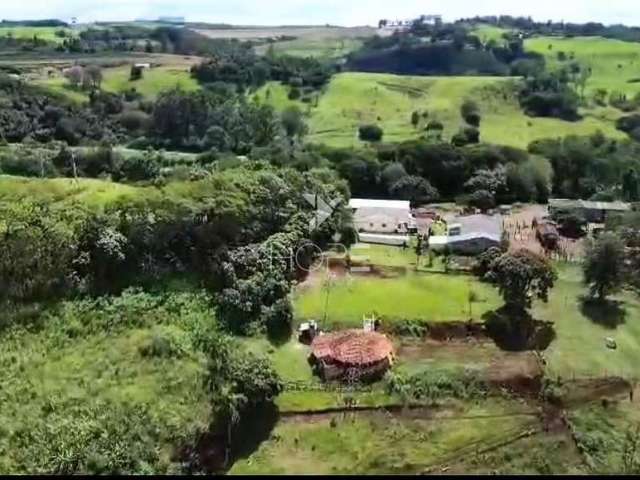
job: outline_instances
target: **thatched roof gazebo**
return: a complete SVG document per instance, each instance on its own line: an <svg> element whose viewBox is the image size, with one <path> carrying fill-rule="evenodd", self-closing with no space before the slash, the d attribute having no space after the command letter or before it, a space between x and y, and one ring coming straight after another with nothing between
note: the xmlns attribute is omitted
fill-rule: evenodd
<svg viewBox="0 0 640 480"><path fill-rule="evenodd" d="M338 332L323 334L316 337L311 344L311 360L316 365L319 375L325 380L341 379L346 380L359 380L375 378L383 375L393 362L394 354L393 344L386 335L373 331L369 332L362 330L348 330Z"/></svg>

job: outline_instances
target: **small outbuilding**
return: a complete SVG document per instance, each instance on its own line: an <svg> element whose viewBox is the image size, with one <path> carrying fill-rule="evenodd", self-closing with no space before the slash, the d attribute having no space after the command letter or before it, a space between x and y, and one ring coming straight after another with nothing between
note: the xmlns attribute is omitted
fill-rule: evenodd
<svg viewBox="0 0 640 480"><path fill-rule="evenodd" d="M337 332L322 334L314 338L312 343L310 360L319 376L326 381L336 380L349 381L374 380L383 376L393 363L394 357L394 351L393 344L386 335L375 331L353 330L346 330Z"/></svg>
<svg viewBox="0 0 640 480"><path fill-rule="evenodd" d="M431 236L428 241L430 250L431 249L435 252L443 252L447 249L450 253L464 255L478 255L493 247L499 247L501 243L501 237L493 234L482 232L472 232L470 233L453 236Z"/></svg>
<svg viewBox="0 0 640 480"><path fill-rule="evenodd" d="M564 212L582 215L589 223L605 223L608 215L618 213L624 213L631 210L631 204L619 201L609 202L563 199L549 199L549 211L552 217Z"/></svg>

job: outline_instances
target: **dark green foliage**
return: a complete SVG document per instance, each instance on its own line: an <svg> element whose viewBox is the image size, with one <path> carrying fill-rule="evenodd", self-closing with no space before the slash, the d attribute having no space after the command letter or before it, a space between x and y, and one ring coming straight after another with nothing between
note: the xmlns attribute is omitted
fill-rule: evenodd
<svg viewBox="0 0 640 480"><path fill-rule="evenodd" d="M470 100L465 100L461 107L461 115L465 122L470 125L477 128L480 125L481 117L478 105L474 101Z"/></svg>
<svg viewBox="0 0 640 480"><path fill-rule="evenodd" d="M480 137L480 133L478 129L474 127L463 127L459 132L452 137L452 144L457 147L462 147L466 145L479 143Z"/></svg>
<svg viewBox="0 0 640 480"><path fill-rule="evenodd" d="M471 206L480 209L483 213L495 207L496 204L494 196L490 191L486 190L477 190L468 195L467 200L467 204Z"/></svg>
<svg viewBox="0 0 640 480"><path fill-rule="evenodd" d="M631 167L636 170L640 169L640 148L635 142L627 141L601 140L603 138L571 136L560 139L550 139L533 142L529 147L530 152L548 158L553 166L553 192L558 196L564 198L589 198L597 193L619 185L623 183L623 178Z"/></svg>
<svg viewBox="0 0 640 480"><path fill-rule="evenodd" d="M103 111L95 112L90 109L69 105L60 101L47 93L43 93L36 88L10 81L0 81L0 97L4 98L0 105L0 137L12 143L20 143L28 137L40 142L48 142L54 139L64 141L71 145L76 145L83 141L115 140L122 137L122 133L108 117L103 116Z"/></svg>
<svg viewBox="0 0 640 480"><path fill-rule="evenodd" d="M378 126L369 124L370 125L363 125L359 127L358 133L360 140L368 142L377 142L381 141L384 133L382 129Z"/></svg>
<svg viewBox="0 0 640 480"><path fill-rule="evenodd" d="M619 289L624 284L625 252L625 244L615 233L604 233L596 240L590 240L587 245L585 258L583 266L584 280L590 291L592 297L597 297L602 301L610 294Z"/></svg>
<svg viewBox="0 0 640 480"><path fill-rule="evenodd" d="M393 373L387 381L387 391L392 394L398 395L408 403L418 401L423 402L427 401L432 402L448 398L466 399L485 396L488 389L486 384L478 378L478 373L473 371L451 372L442 371L440 372L427 369L418 373L408 376Z"/></svg>
<svg viewBox="0 0 640 480"><path fill-rule="evenodd" d="M620 117L616 122L616 128L626 133L633 139L640 142L640 114L634 114L628 116Z"/></svg>
<svg viewBox="0 0 640 480"><path fill-rule="evenodd" d="M133 65L132 65L130 73L130 81L135 81L139 80L143 78L143 68L139 66Z"/></svg>
<svg viewBox="0 0 640 480"><path fill-rule="evenodd" d="M73 285L71 263L76 254L74 246L73 234L65 224L72 224L71 216L65 213L57 218L53 218L53 213L47 205L26 203L13 205L3 213L3 232L0 238L0 302L28 302L48 299L66 293Z"/></svg>
<svg viewBox="0 0 640 480"><path fill-rule="evenodd" d="M568 85L568 78L558 73L549 73L545 72L525 79L524 84L519 94L520 103L525 113L532 116L549 117L555 117L570 121L574 121L579 119L578 110L578 96Z"/></svg>
<svg viewBox="0 0 640 480"><path fill-rule="evenodd" d="M391 186L389 191L391 196L398 199L410 200L413 205L417 205L436 201L439 197L439 193L428 181L421 177L408 175L399 179Z"/></svg>
<svg viewBox="0 0 640 480"><path fill-rule="evenodd" d="M214 146L240 154L247 154L252 147L266 146L273 142L279 131L278 120L272 108L266 105L248 102L244 96L238 94L230 96L207 91L195 92L186 92L177 89L161 93L155 104L151 121L151 129L155 143L159 147L170 147L191 150L200 152ZM210 132L216 127L225 134L216 134L214 143ZM219 138L225 138L224 142L217 144Z"/></svg>
<svg viewBox="0 0 640 480"><path fill-rule="evenodd" d="M485 278L496 285L504 299L507 309L514 312L523 312L530 307L533 299L537 298L547 302L549 290L553 288L558 275L549 260L528 250L523 249L513 253L506 253L494 260L491 264Z"/></svg>

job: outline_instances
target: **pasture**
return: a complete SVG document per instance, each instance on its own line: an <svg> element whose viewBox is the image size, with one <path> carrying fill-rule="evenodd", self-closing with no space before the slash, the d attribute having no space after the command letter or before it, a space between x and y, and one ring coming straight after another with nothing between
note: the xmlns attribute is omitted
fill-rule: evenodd
<svg viewBox="0 0 640 480"><path fill-rule="evenodd" d="M540 424L531 407L516 400L492 398L490 402L451 402L447 406L404 413L392 413L383 411L311 416L294 416L280 420L268 438L254 452L241 454L231 469L230 474L354 474L360 472L384 474L408 474L464 471L481 473L518 471L539 472L550 463L564 472L579 471L579 458L562 436L539 434ZM552 452L542 455L551 444L557 447Z"/></svg>
<svg viewBox="0 0 640 480"><path fill-rule="evenodd" d="M421 320L427 322L467 321L471 318L478 321L483 313L498 308L501 303L497 293L491 286L479 282L471 276L415 273L410 273L390 278L381 278L374 276L350 276L328 280L316 272L320 277L307 286L302 285L294 296L294 308L296 319L316 319L325 327L361 327L363 316L369 316L374 313L392 322L407 320ZM470 292L474 292L478 300L472 303L470 313L469 296ZM326 305L326 325L322 322L325 316Z"/></svg>
<svg viewBox="0 0 640 480"><path fill-rule="evenodd" d="M554 322L557 336L545 353L548 362L547 373L550 377L560 376L564 378L579 377L600 377L608 375L615 375L627 378L638 378L637 366L640 362L640 302L636 294L624 292L614 297L617 303L608 308L601 308L585 306L582 301L582 296L588 292L582 281L582 272L578 265L559 265L559 280L551 292L548 304L538 303L533 312L534 317ZM607 349L605 342L606 337L612 337L617 342L617 350Z"/></svg>
<svg viewBox="0 0 640 480"><path fill-rule="evenodd" d="M73 30L67 28L55 27L31 27L19 26L17 27L0 27L0 37L12 36L13 38L20 39L32 39L36 37L41 40L57 43L63 43L64 38L56 35L56 32L63 31L69 36L73 36Z"/></svg>
<svg viewBox="0 0 640 480"><path fill-rule="evenodd" d="M587 94L593 93L596 89L605 89L609 92L618 91L626 94L631 97L640 91L640 44L636 43L598 37L580 37L568 38L546 37L538 37L525 40L525 48L544 55L551 66L560 66L563 62L558 61L558 52L564 52L569 59L572 54L578 62L591 68L593 73L587 84L586 90Z"/></svg>
<svg viewBox="0 0 640 480"><path fill-rule="evenodd" d="M307 112L310 130L308 141L338 147L364 147L363 143L357 137L358 126L373 122L384 128L384 142L404 141L421 136L428 121L437 120L444 124L444 138L449 139L464 124L458 110L466 98L473 99L479 104L482 115L481 131L481 141L524 148L535 139L564 136L570 134L587 135L601 129L606 135L615 138L624 138L624 134L615 129L614 122L619 114L609 109L594 109L583 112L585 118L575 123L552 118L535 118L526 116L519 106L514 89L514 78L504 77L418 77L360 73L344 73L335 75L320 97L317 107L287 100L287 87L271 82L257 92L258 97L280 109L295 103ZM417 129L411 123L411 116L415 110L424 115Z"/></svg>
<svg viewBox="0 0 640 480"><path fill-rule="evenodd" d="M179 64L170 64L157 66L143 71L143 77L135 81L130 80L131 64L122 65L103 69L103 76L102 89L109 92L118 93L123 93L134 89L144 97L151 100L158 96L161 92L178 87L187 91L192 91L200 88L198 82L190 76L189 65ZM72 87L66 78L59 74L50 78L39 78L35 83L45 87L76 102L88 101L88 93L81 89Z"/></svg>

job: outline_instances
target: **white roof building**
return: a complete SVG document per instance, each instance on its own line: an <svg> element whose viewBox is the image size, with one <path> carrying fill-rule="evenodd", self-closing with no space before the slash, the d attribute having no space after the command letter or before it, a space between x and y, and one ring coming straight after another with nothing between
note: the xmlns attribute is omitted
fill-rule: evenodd
<svg viewBox="0 0 640 480"><path fill-rule="evenodd" d="M410 202L398 200L358 199L351 199L349 205L353 212L354 218L354 223L358 232L375 233L406 233L415 228L416 224L415 219L411 213Z"/></svg>

